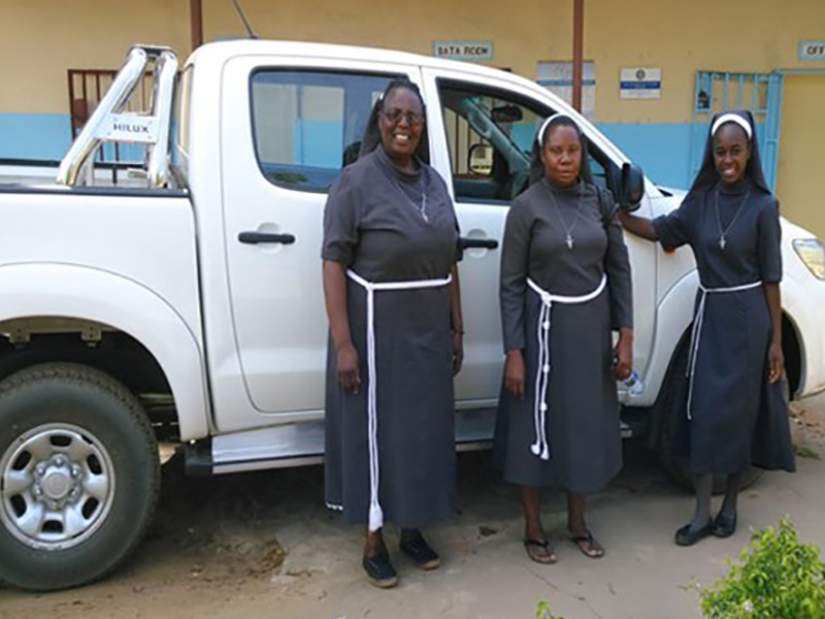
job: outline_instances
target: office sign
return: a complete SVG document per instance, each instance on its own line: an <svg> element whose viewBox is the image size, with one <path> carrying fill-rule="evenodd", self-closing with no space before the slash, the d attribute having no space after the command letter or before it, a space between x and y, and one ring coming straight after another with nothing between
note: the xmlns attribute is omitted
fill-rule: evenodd
<svg viewBox="0 0 825 619"><path fill-rule="evenodd" d="M825 40L804 40L799 42L798 55L800 60L807 61L825 61Z"/></svg>
<svg viewBox="0 0 825 619"><path fill-rule="evenodd" d="M620 99L657 99L661 97L661 68L641 67L635 67L633 68L622 68L620 74Z"/></svg>
<svg viewBox="0 0 825 619"><path fill-rule="evenodd" d="M494 56L494 45L492 41L454 40L433 41L433 55L442 58L469 61L486 61L493 60Z"/></svg>

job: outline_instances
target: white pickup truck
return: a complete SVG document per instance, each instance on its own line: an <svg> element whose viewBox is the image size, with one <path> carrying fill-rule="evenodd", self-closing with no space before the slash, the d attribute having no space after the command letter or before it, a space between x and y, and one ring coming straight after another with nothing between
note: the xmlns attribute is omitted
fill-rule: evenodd
<svg viewBox="0 0 825 619"><path fill-rule="evenodd" d="M466 334L464 367L456 379L456 441L458 450L489 446L503 363L498 305L499 243L509 202L524 186L530 144L539 121L559 110L576 118L591 141L589 156L599 182L650 217L676 208L681 198L647 181L635 200L627 196L643 176L594 126L545 89L516 75L483 67L387 50L289 42L241 40L204 45L193 53L178 75L176 55L166 48L134 47L113 85L62 162L56 183L16 182L0 187L0 580L38 591L81 584L105 575L132 551L151 519L159 491L158 439L179 442L190 473L225 473L318 463L323 459L323 396L327 328L322 297L320 250L322 213L328 187L356 151L370 108L389 79L402 75L419 84L426 101L430 162L445 179L453 196L467 251L460 265ZM671 384L682 371L697 279L689 249L666 254L655 244L628 237L634 279L635 365L645 389L631 396L619 384L625 436L642 436L661 452L666 469L678 478L682 469L670 451ZM783 334L791 395L798 398L825 389L825 331L820 327L825 300L825 259L822 244L801 228L783 220ZM109 140L144 144L146 156L141 171L100 171L92 163L96 150ZM153 108L141 114L123 112L125 103L149 67L154 67Z"/></svg>

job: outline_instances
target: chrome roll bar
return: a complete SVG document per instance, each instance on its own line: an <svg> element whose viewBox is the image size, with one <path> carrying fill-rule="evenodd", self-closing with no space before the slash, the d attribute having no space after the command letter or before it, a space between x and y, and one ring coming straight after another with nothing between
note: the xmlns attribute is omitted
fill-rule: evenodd
<svg viewBox="0 0 825 619"><path fill-rule="evenodd" d="M145 45L135 45L130 49L125 62L106 93L61 162L57 178L58 183L71 186L90 183L93 162L90 158L102 143L134 143L146 145L146 174L148 187L164 187L168 181L169 154L168 150L172 103L177 66L177 57L171 48ZM154 61L152 108L149 112L124 112L125 105L143 78L149 61Z"/></svg>

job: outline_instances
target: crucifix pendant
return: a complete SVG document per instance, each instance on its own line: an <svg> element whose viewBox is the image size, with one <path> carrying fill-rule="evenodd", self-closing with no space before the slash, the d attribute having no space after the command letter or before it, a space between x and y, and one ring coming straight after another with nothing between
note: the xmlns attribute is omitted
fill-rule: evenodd
<svg viewBox="0 0 825 619"><path fill-rule="evenodd" d="M567 246L569 250L573 250L574 241L572 236L568 233L565 240Z"/></svg>
<svg viewBox="0 0 825 619"><path fill-rule="evenodd" d="M726 240L724 236L725 235L721 235L719 241L719 246L721 250L725 250L726 244Z"/></svg>

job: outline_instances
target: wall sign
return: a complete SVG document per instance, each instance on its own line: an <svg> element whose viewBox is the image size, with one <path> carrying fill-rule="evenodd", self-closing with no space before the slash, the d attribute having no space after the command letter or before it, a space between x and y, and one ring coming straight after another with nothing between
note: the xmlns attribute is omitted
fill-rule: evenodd
<svg viewBox="0 0 825 619"><path fill-rule="evenodd" d="M441 41L433 41L433 55L442 58L469 61L486 61L493 60L494 56L494 45L492 41L455 40L443 40Z"/></svg>
<svg viewBox="0 0 825 619"><path fill-rule="evenodd" d="M560 97L568 104L572 104L572 74L573 70L572 63L568 61L540 61L537 65L537 83ZM595 96L596 86L595 65L593 61L584 61L582 79L582 114L590 120L595 120Z"/></svg>
<svg viewBox="0 0 825 619"><path fill-rule="evenodd" d="M657 99L661 97L661 68L641 67L635 67L633 68L622 68L620 74L620 99Z"/></svg>
<svg viewBox="0 0 825 619"><path fill-rule="evenodd" d="M825 40L804 40L799 42L798 55L800 60L807 61L825 61Z"/></svg>

